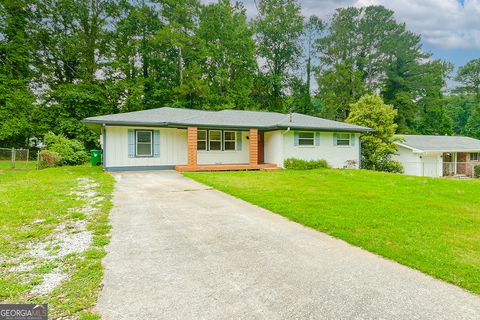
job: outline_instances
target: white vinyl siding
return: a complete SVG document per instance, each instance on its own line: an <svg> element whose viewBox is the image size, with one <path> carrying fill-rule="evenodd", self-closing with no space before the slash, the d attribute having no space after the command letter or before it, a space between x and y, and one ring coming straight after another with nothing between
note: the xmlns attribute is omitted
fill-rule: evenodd
<svg viewBox="0 0 480 320"><path fill-rule="evenodd" d="M162 128L135 127L117 126L106 126L106 141L105 145L106 151L106 167L149 166L182 165L187 165L187 131L184 129ZM160 130L160 144L159 142L160 151L158 157L128 157L128 129L144 131L149 131Z"/></svg>
<svg viewBox="0 0 480 320"><path fill-rule="evenodd" d="M302 147L299 145L296 146L294 142L295 132L292 130L287 132L284 131L280 133L283 138L282 165L283 168L283 160L289 158L295 158L305 160L318 160L322 159L326 160L331 167L336 168L344 168L350 166L347 164L354 160L357 168L360 161L360 144L356 143L348 147L341 148L334 145L334 132L320 132L318 145L316 144L312 147ZM267 138L266 143L275 141L274 136ZM359 134L351 134L353 138L358 138ZM266 162L268 162L267 157L268 152L266 151ZM266 145L266 150L270 147Z"/></svg>

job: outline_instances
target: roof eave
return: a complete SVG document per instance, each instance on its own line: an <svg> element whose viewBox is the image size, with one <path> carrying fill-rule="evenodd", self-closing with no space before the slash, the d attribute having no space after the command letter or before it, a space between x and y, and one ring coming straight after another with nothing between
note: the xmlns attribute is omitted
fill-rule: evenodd
<svg viewBox="0 0 480 320"><path fill-rule="evenodd" d="M307 127L297 126L293 124L289 125L282 125L284 124L275 127L278 129L287 129L289 128L295 130L312 130L326 132L353 132L358 133L373 132L376 130L372 129L359 127L361 128L337 128L315 127Z"/></svg>

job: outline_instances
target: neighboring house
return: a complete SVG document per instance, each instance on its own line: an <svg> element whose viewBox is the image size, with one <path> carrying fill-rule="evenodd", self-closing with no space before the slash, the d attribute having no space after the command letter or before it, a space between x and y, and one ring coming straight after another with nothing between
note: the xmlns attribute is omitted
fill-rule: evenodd
<svg viewBox="0 0 480 320"><path fill-rule="evenodd" d="M404 140L396 142L398 149L397 155L392 158L403 164L405 174L420 176L439 177L446 176L463 175L471 177L473 174L473 167L479 163L480 144L480 140L461 136L440 136L418 135L396 135Z"/></svg>
<svg viewBox="0 0 480 320"><path fill-rule="evenodd" d="M359 167L360 157L360 148L359 133L372 130L368 128L296 113L290 114L235 110L207 111L164 107L156 109L86 118L83 122L100 132L104 158L104 167L108 170L175 169L182 171L265 169L283 167L284 160L290 157L307 160L325 159L334 168Z"/></svg>

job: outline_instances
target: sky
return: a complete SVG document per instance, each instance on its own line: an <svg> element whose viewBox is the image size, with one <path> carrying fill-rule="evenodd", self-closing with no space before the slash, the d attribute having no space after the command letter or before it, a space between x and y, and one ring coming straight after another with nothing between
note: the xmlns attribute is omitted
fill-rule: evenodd
<svg viewBox="0 0 480 320"><path fill-rule="evenodd" d="M446 60L453 63L456 68L463 65L471 59L480 58L480 0L300 0L304 16L314 15L326 20L333 14L336 8L354 6L359 7L371 5L382 5L394 11L397 22L405 22L408 29L422 36L424 51L432 53L434 58ZM249 18L255 17L257 11L254 0L239 0L244 3ZM205 3L213 2L216 0L201 0Z"/></svg>

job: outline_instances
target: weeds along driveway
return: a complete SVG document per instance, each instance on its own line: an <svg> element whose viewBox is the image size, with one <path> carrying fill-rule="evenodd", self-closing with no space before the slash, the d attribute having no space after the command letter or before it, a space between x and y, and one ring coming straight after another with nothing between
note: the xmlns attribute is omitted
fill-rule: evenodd
<svg viewBox="0 0 480 320"><path fill-rule="evenodd" d="M112 236L104 261L105 269L104 285L97 306L104 319L231 319L330 319L334 318L433 319L480 319L480 298L461 289L377 256L316 231L304 227L265 210L200 184L173 172L152 172L115 173L114 208L111 212Z"/></svg>

